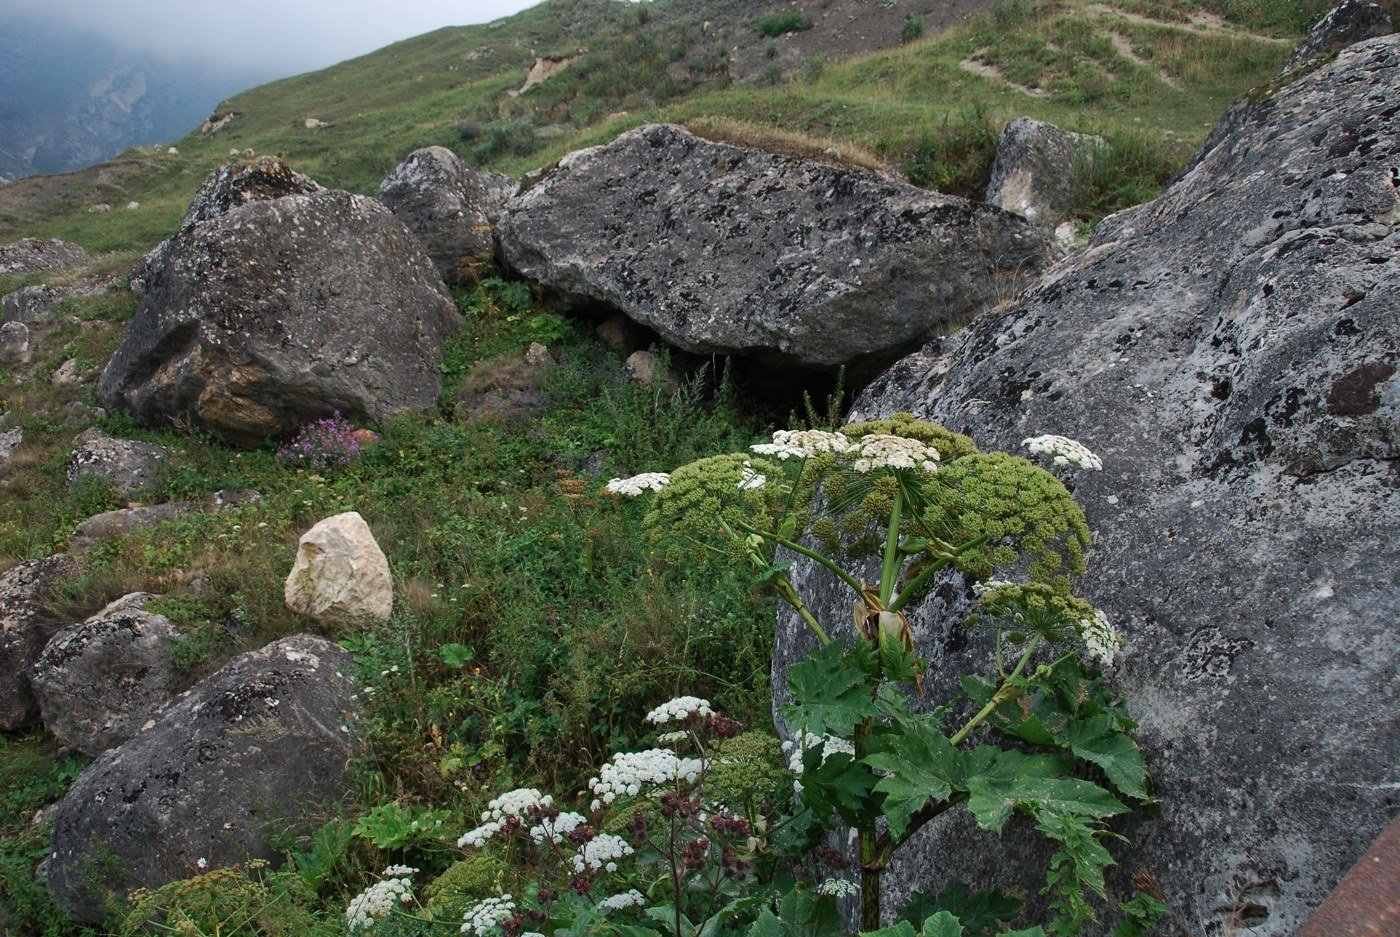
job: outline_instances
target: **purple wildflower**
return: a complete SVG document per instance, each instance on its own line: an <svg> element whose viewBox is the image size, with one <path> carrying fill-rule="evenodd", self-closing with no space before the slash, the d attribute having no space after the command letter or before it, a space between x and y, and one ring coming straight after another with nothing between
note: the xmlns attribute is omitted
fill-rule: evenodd
<svg viewBox="0 0 1400 937"><path fill-rule="evenodd" d="M281 462L304 464L317 472L345 466L358 459L362 452L362 444L355 427L342 417L338 410L329 417L305 424L293 440L277 450L276 457Z"/></svg>

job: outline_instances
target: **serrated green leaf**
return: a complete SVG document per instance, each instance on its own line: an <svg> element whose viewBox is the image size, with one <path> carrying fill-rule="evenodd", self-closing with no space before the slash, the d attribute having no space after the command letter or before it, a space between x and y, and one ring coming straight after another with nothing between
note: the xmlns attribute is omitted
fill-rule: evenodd
<svg viewBox="0 0 1400 937"><path fill-rule="evenodd" d="M877 714L865 671L856 655L849 653L833 642L789 670L788 685L794 703L783 708L782 713L789 724L815 735L833 734L848 737L856 724Z"/></svg>
<svg viewBox="0 0 1400 937"><path fill-rule="evenodd" d="M966 885L959 879L951 879L938 895L932 896L921 891L913 893L897 913L900 919L912 922L925 920L939 911L949 911L962 923L968 934L977 937L1001 934L1001 928L1012 921L1020 914L1022 902L996 889L970 893Z"/></svg>
<svg viewBox="0 0 1400 937"><path fill-rule="evenodd" d="M996 686L994 682L972 675L962 675L960 680L964 692L972 702L978 705L984 705L992 699L996 691Z"/></svg>
<svg viewBox="0 0 1400 937"><path fill-rule="evenodd" d="M925 920L922 930L923 937L963 937L964 929L959 920L949 911L943 910Z"/></svg>
<svg viewBox="0 0 1400 937"><path fill-rule="evenodd" d="M861 821L869 811L874 778L870 771L855 763L851 754L839 753L823 757L815 750L810 750L804 758L804 771L802 777L804 803L820 816L829 816L833 811L848 823L855 824Z"/></svg>
<svg viewBox="0 0 1400 937"><path fill-rule="evenodd" d="M903 732L880 737L877 743L881 749L865 757L864 763L875 770L889 772L875 784L875 791L883 796L883 808L889 823L890 834L897 840L904 834L914 814L929 802L946 800L959 785L962 758L946 737L932 727L916 723L905 727Z"/></svg>
<svg viewBox="0 0 1400 937"><path fill-rule="evenodd" d="M981 827L999 833L1012 812L1025 801L1026 785L1035 781L1046 781L1057 778L1068 770L1070 765L1066 759L1047 754L1029 755L984 744L964 754L964 785L969 794L968 807Z"/></svg>
<svg viewBox="0 0 1400 937"><path fill-rule="evenodd" d="M919 933L911 923L900 921L894 925L874 931L862 932L862 937L919 937Z"/></svg>
<svg viewBox="0 0 1400 937"><path fill-rule="evenodd" d="M1092 782L1078 778L1056 779L1034 778L1026 778L1014 788L1018 805L1034 810L1037 814L1046 813L1087 817L1101 819L1128 811L1127 807L1107 790Z"/></svg>
<svg viewBox="0 0 1400 937"><path fill-rule="evenodd" d="M786 937L786 932L779 918L767 909L763 909L750 926L745 937Z"/></svg>
<svg viewBox="0 0 1400 937"><path fill-rule="evenodd" d="M1014 931L1008 931L998 937L1047 937L1043 928L1038 926L1027 929L1021 929Z"/></svg>
<svg viewBox="0 0 1400 937"><path fill-rule="evenodd" d="M1125 795L1141 800L1147 798L1146 781L1146 765L1141 752L1131 738L1119 731L1115 720L1106 713L1089 719L1072 722L1064 728L1063 736L1071 752L1077 756L1100 767L1113 785Z"/></svg>

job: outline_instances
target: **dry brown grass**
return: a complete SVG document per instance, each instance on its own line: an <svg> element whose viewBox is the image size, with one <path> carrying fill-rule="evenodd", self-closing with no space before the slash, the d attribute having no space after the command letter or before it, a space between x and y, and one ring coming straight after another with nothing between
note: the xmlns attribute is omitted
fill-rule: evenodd
<svg viewBox="0 0 1400 937"><path fill-rule="evenodd" d="M868 149L853 143L788 131L723 117L703 117L684 122L685 129L707 140L760 149L772 153L812 160L836 166L885 174L889 172L890 166Z"/></svg>

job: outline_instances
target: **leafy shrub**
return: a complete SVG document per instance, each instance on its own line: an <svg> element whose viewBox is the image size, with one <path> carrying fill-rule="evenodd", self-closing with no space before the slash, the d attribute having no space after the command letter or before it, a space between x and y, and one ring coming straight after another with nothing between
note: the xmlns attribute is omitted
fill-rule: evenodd
<svg viewBox="0 0 1400 937"><path fill-rule="evenodd" d="M911 12L907 14L901 28L900 37L902 43L910 43L923 36L926 27L923 17Z"/></svg>
<svg viewBox="0 0 1400 937"><path fill-rule="evenodd" d="M811 19L801 12L794 11L774 14L760 20L756 27L759 37L772 38L789 33L804 31L812 28L814 24Z"/></svg>

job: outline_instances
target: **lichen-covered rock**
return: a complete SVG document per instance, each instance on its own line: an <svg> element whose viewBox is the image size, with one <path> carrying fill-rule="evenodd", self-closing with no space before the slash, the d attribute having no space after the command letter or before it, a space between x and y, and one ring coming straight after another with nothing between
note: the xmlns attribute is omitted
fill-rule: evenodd
<svg viewBox="0 0 1400 937"><path fill-rule="evenodd" d="M494 250L493 228L513 187L479 173L467 166L451 151L439 145L413 151L381 184L379 198L421 243L445 282L451 284L462 282L463 267L490 260Z"/></svg>
<svg viewBox="0 0 1400 937"><path fill-rule="evenodd" d="M361 626L387 620L392 610L392 582L387 560L360 513L351 511L322 520L302 535L293 567L285 584L284 597L289 608L318 621L351 626Z"/></svg>
<svg viewBox="0 0 1400 937"><path fill-rule="evenodd" d="M30 331L27 325L18 321L10 321L0 324L0 363L13 364L23 363L30 358Z"/></svg>
<svg viewBox="0 0 1400 937"><path fill-rule="evenodd" d="M46 284L23 287L17 291L7 294L0 300L0 307L3 311L3 321L12 322L32 323L46 317L64 296L62 292Z"/></svg>
<svg viewBox="0 0 1400 937"><path fill-rule="evenodd" d="M1104 142L1100 137L1072 132L1028 117L1018 117L1007 124L998 142L990 181L986 193L986 202L1025 217L1049 234L1053 234L1072 206L1077 185L1101 155Z"/></svg>
<svg viewBox="0 0 1400 937"><path fill-rule="evenodd" d="M1029 282L1049 258L1045 237L1023 219L993 207L922 190L867 173L700 139L678 127L654 124L624 134L609 144L573 153L509 203L496 229L505 262L577 307L620 311L688 352L761 356L771 364L830 369L849 363L864 369L890 360L1014 292L1019 277Z"/></svg>
<svg viewBox="0 0 1400 937"><path fill-rule="evenodd" d="M255 490L220 490L198 501L184 502L170 502L162 504L125 508L104 512L81 521L75 528L68 542L69 548L78 552L95 544L108 541L136 530L145 529L193 510L223 510L257 502L263 497Z"/></svg>
<svg viewBox="0 0 1400 937"><path fill-rule="evenodd" d="M82 623L62 629L51 638L31 670L31 682L45 726L62 742L92 757L129 739L175 694L180 677L171 660L170 646L183 637L170 619L143 610L143 605L154 596L137 592L119 599Z"/></svg>
<svg viewBox="0 0 1400 937"><path fill-rule="evenodd" d="M67 463L66 477L69 485L74 485L82 478L93 476L109 481L118 492L124 495L131 495L152 483L168 453L165 447L151 443L112 437L93 426L74 438L75 447Z"/></svg>
<svg viewBox="0 0 1400 937"><path fill-rule="evenodd" d="M26 238L13 243L0 246L0 275L18 275L87 264L91 258L83 248L77 245L57 239Z"/></svg>
<svg viewBox="0 0 1400 937"><path fill-rule="evenodd" d="M76 920L100 924L108 897L119 899L137 887L155 887L189 876L202 858L212 869L256 859L278 862L282 855L273 844L313 832L347 792L346 766L352 752L351 726L354 722L353 658L339 646L319 637L299 634L238 657L163 709L145 730L101 756L79 776L54 813L52 850L45 866L47 884L59 906Z"/></svg>
<svg viewBox="0 0 1400 937"><path fill-rule="evenodd" d="M1400 37L1357 44L1261 100L1159 199L1101 230L1086 250L1065 260L1019 304L901 362L868 388L856 405L856 420L907 410L973 436L983 447L1018 451L1023 438L1047 432L1074 436L1102 457L1104 468L1073 479L1097 541L1084 591L1119 627L1128 643L1111 680L1137 719L1161 812L1120 826L1133 843L1114 845L1118 894L1140 868L1158 877L1175 911L1208 933L1248 920L1254 935L1292 935L1394 814L1400 727L1396 677L1400 607L1400 314ZM891 899L917 886L937 889L950 876L1035 898L1049 850L1023 826L999 840L951 817L930 827L895 859ZM953 578L936 585L911 613L934 699L956 690L949 675L987 671L990 649L959 625L969 608L967 584ZM831 622L850 621L851 598L808 563L796 564L797 581L824 596L816 605ZM775 687L806 646L799 620L783 615L775 655Z"/></svg>
<svg viewBox="0 0 1400 937"><path fill-rule="evenodd" d="M0 731L12 731L38 722L39 712L30 681L31 667L50 638L64 624L51 618L44 612L43 603L56 584L77 571L78 563L66 554L56 554L47 558L21 563L0 576Z"/></svg>
<svg viewBox="0 0 1400 937"><path fill-rule="evenodd" d="M235 167L217 171L197 195L181 229L137 267L143 295L128 332L99 380L98 397L105 407L127 414L143 425L189 424L232 444L249 447L292 435L306 423L338 411L353 420L377 419L387 412L432 407L440 390L441 344L461 320L422 248L382 204L367 197L323 189L271 159L259 174Z"/></svg>
<svg viewBox="0 0 1400 937"><path fill-rule="evenodd" d="M1320 62L1324 58L1356 42L1389 34L1395 30L1388 13L1377 4L1363 0L1342 0L1339 4L1311 29L1307 38L1291 55L1284 69L1285 73Z"/></svg>
<svg viewBox="0 0 1400 937"><path fill-rule="evenodd" d="M24 438L23 429L19 427L14 427L0 434L0 467L6 467L11 461L15 452L22 443Z"/></svg>

